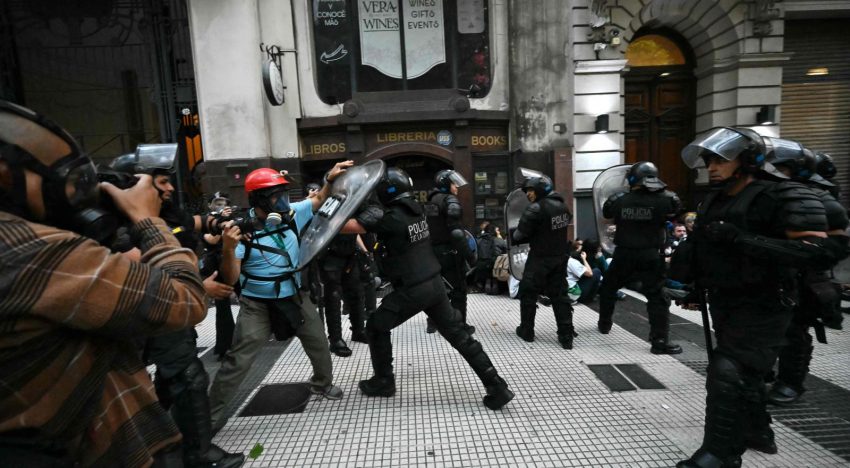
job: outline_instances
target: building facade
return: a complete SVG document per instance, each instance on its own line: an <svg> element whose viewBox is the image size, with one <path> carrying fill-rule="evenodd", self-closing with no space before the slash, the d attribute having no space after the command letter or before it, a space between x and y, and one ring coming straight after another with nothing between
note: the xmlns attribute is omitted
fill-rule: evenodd
<svg viewBox="0 0 850 468"><path fill-rule="evenodd" d="M34 7L28 2L8 2L0 17L0 35L5 37L0 78L4 96L27 96L22 102L52 115L64 107L30 89L70 79L43 64L69 61L53 52L40 62L26 58L44 48L44 42L32 39L39 23L18 23L33 16L98 30L128 16L130 37L157 38L147 23L115 11L141 11L140 20L166 9L179 12L189 30L190 59L153 60L157 73L143 76L152 89L170 89L169 63L194 67L190 114L197 114L202 141L206 191L226 190L244 203L243 180L251 169L268 166L288 170L299 185L315 181L336 161L381 159L404 168L412 175L418 196L425 197L435 171L451 167L461 172L471 185L460 193L469 227L483 220L501 221L505 196L514 186L517 167L529 167L547 172L575 210L572 236L595 237L591 188L598 173L611 166L649 159L659 166L662 178L693 208L705 189L704 174L687 170L678 158L681 148L697 135L717 126L749 126L766 135L793 138L832 155L838 162L841 182L850 183L850 118L850 54L841 34L850 15L850 0L765 1L761 0L280 0L101 0L84 12ZM125 92L127 106L160 111L160 120L146 117L144 130L177 126L172 104L149 106L154 97ZM150 141L174 137L169 132L138 133L128 117L129 134ZM74 121L76 134L92 133L85 120ZM174 58L183 47L174 47L158 55ZM74 83L99 79L77 74ZM100 118L100 127L115 121Z"/></svg>

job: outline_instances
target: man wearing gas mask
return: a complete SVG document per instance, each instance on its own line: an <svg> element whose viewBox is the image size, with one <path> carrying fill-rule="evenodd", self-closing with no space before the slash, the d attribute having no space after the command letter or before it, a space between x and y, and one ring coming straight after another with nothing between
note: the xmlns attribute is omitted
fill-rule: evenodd
<svg viewBox="0 0 850 468"><path fill-rule="evenodd" d="M332 363L322 320L306 289L298 269L300 233L328 196L330 183L352 165L352 160L336 164L327 174L325 185L313 196L295 203L289 204L288 183L284 173L268 168L254 170L245 178L245 187L251 208L248 223L250 231L244 238L239 226L231 226L224 231L221 269L220 273L225 282L240 282L242 290L233 346L227 353L210 390L214 428L222 427L225 422L225 410L255 359L257 354L273 332L279 341L297 336L313 366L313 375L310 381L310 391L333 400L342 398L343 391L333 384Z"/></svg>
<svg viewBox="0 0 850 468"><path fill-rule="evenodd" d="M424 206L428 220L434 252L441 266L441 274L450 286L449 297L452 307L459 311L467 332L471 334L475 332L475 328L467 323L466 257L470 254L466 235L461 223L463 209L457 197L459 188L467 185L467 181L455 170L441 170L434 175L434 187L428 195L428 199ZM428 318L426 331L433 334L436 330L432 320Z"/></svg>
<svg viewBox="0 0 850 468"><path fill-rule="evenodd" d="M438 331L465 359L487 389L482 401L490 410L499 410L515 396L500 376L480 343L468 333L460 315L451 305L440 274L441 268L431 246L429 227L423 207L413 199L411 178L401 168L389 167L375 189L380 204L367 204L345 227L342 232L359 233L374 232L387 251L382 263L386 275L393 286L393 291L382 300L380 306L367 320L366 328L374 376L358 383L360 389L366 396L391 397L396 393L396 383L392 363L391 331L423 310L433 321Z"/></svg>
<svg viewBox="0 0 850 468"><path fill-rule="evenodd" d="M106 184L102 187L131 225L129 233L142 253L137 263L90 240L118 224L106 222L110 214L98 208L99 189L93 163L64 129L27 109L0 100L0 258L0 290L4 305L0 314L0 370L6 390L0 400L0 453L8 466L143 466L150 465L181 466L180 433L158 401L133 339L192 327L206 316L206 307L194 253L181 247L159 215L161 202L149 176L141 176L135 186L125 191Z"/></svg>
<svg viewBox="0 0 850 468"><path fill-rule="evenodd" d="M766 148L761 136L748 128L717 128L689 144L682 151L683 162L691 168L706 166L712 191L700 205L694 233L687 242L691 247L677 249L671 262L671 273L675 271L679 282L694 282L700 294L706 294L718 345L712 351L708 368L705 428L702 445L689 459L679 463L677 467L736 467L741 465L741 455L748 448L769 453L777 451L770 425L763 379L775 362L792 314L795 271L801 268L828 268L834 261L835 253L827 243L825 210L817 196L804 186L790 181L765 160ZM677 267L683 262L691 266L691 274Z"/></svg>
<svg viewBox="0 0 850 468"><path fill-rule="evenodd" d="M189 467L239 467L244 461L244 454L229 454L210 442L213 435L211 423L210 402L207 393L209 378L203 364L197 355L197 333L193 327L148 338L144 344L144 356L147 363L156 365L155 385L160 401L165 409L170 409L175 421L184 437L184 463ZM184 248L196 251L200 231L209 233L212 218L207 216L194 216L181 209L173 200L175 188L170 181L175 172L176 145L142 145L133 153L120 156L111 162L110 168L121 173L150 174L162 202L161 216ZM203 283L209 295L214 296L216 288L228 287L215 281L215 276L211 275Z"/></svg>

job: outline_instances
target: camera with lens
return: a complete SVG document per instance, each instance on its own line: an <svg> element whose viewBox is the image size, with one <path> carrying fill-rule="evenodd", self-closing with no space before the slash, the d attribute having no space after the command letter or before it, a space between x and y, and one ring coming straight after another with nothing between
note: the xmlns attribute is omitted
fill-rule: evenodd
<svg viewBox="0 0 850 468"><path fill-rule="evenodd" d="M236 206L231 206L210 214L214 221L211 223L210 232L215 235L220 235L222 232L222 227L225 223L233 221L233 225L238 227L242 234L247 234L252 233L263 228L262 224L258 218L251 216L245 211Z"/></svg>

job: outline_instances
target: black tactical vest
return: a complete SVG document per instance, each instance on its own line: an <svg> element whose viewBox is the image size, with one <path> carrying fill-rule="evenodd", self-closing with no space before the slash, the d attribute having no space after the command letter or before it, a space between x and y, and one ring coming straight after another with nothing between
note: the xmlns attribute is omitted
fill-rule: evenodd
<svg viewBox="0 0 850 468"><path fill-rule="evenodd" d="M828 230L846 229L850 223L848 219L847 211L844 207L828 190L818 187L811 186L811 190L819 197L826 211Z"/></svg>
<svg viewBox="0 0 850 468"><path fill-rule="evenodd" d="M423 205L430 231L431 241L433 245L438 245L450 243L451 239L447 216L447 198L455 196L448 194L434 191L429 194L427 203Z"/></svg>
<svg viewBox="0 0 850 468"><path fill-rule="evenodd" d="M665 226L667 218L674 210L672 199L662 192L651 192L642 190L628 193L612 202L614 206L612 208L616 225L615 244L619 247L638 249L660 249L666 240L665 231Z"/></svg>
<svg viewBox="0 0 850 468"><path fill-rule="evenodd" d="M395 287L401 287L414 285L434 277L441 271L440 265L432 250L431 235L428 222L422 207L415 201L407 198L403 198L392 203L385 213L381 222L382 226L379 236L386 250L386 256L382 263L386 274Z"/></svg>
<svg viewBox="0 0 850 468"><path fill-rule="evenodd" d="M540 207L540 213L534 233L529 242L530 251L528 256L567 256L569 252L568 233L568 228L572 215L560 194L554 192L536 202Z"/></svg>
<svg viewBox="0 0 850 468"><path fill-rule="evenodd" d="M768 218L778 212L777 200L765 194L770 190L772 182L756 180L745 187L743 191L732 197L728 197L720 192L711 192L698 208L697 223L695 227L697 274L702 287L724 289L749 290L754 294L771 290L778 290L793 277L793 271L764 262L743 254L730 244L708 241L703 228L714 221L722 221L732 223L742 231L758 235L777 238L784 237L784 232L774 232L773 226L777 225L776 221Z"/></svg>

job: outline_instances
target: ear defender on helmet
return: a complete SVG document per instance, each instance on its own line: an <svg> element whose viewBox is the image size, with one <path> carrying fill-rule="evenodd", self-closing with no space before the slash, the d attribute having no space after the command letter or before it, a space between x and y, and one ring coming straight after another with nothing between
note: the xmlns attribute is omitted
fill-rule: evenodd
<svg viewBox="0 0 850 468"><path fill-rule="evenodd" d="M377 184L375 190L381 203L386 204L390 203L400 198L411 196L411 192L413 184L412 180L404 170L396 167L388 167L384 176L381 181Z"/></svg>

